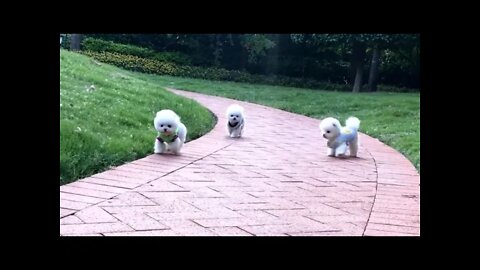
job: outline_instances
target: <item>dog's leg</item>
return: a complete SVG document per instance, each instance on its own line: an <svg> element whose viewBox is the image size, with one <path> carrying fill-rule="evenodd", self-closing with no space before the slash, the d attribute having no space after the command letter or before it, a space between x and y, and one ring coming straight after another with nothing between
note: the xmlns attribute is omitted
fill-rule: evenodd
<svg viewBox="0 0 480 270"><path fill-rule="evenodd" d="M335 149L331 148L327 148L327 155L331 157L335 156Z"/></svg>
<svg viewBox="0 0 480 270"><path fill-rule="evenodd" d="M238 133L238 137L241 137L243 133L244 129L245 122L243 122L240 127Z"/></svg>
<svg viewBox="0 0 480 270"><path fill-rule="evenodd" d="M336 149L335 152L335 156L337 157L341 157L345 156L346 150L347 150L347 146L346 143L344 143L340 144Z"/></svg>
<svg viewBox="0 0 480 270"><path fill-rule="evenodd" d="M242 132L243 128L239 128L237 132L237 137L241 137L242 136Z"/></svg>
<svg viewBox="0 0 480 270"><path fill-rule="evenodd" d="M229 135L230 138L233 138L233 131L231 127L229 126L227 126L227 128Z"/></svg>
<svg viewBox="0 0 480 270"><path fill-rule="evenodd" d="M240 129L236 129L233 133L235 138L239 138L241 135L241 129L239 128Z"/></svg>
<svg viewBox="0 0 480 270"><path fill-rule="evenodd" d="M179 155L181 149L183 145L183 143L178 137L174 142L170 143L169 146L170 149L174 154Z"/></svg>
<svg viewBox="0 0 480 270"><path fill-rule="evenodd" d="M350 154L351 157L357 157L358 147L358 139L357 139L353 141L349 144Z"/></svg>
<svg viewBox="0 0 480 270"><path fill-rule="evenodd" d="M239 129L232 129L234 130L230 130L230 136L231 138L235 138L239 137Z"/></svg>
<svg viewBox="0 0 480 270"><path fill-rule="evenodd" d="M166 147L165 143L161 142L157 139L155 139L154 149L154 153L156 154L160 154L165 152L166 151Z"/></svg>

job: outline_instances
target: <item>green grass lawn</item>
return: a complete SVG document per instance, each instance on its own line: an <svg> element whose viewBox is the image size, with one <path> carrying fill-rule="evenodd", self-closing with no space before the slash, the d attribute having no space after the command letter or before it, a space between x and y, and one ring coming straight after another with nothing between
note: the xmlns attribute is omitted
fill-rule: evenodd
<svg viewBox="0 0 480 270"><path fill-rule="evenodd" d="M142 74L127 71L105 64L98 65L88 57L60 49L60 185L94 174L122 163L140 158L152 153L154 141L157 134L153 125L153 119L157 111L164 109L171 109L181 116L182 120L188 128L187 141L201 136L213 128L215 119L209 111L194 101L173 94L165 90L160 84L157 77L138 76ZM89 85L95 85L95 90L87 91Z"/></svg>
<svg viewBox="0 0 480 270"><path fill-rule="evenodd" d="M343 124L348 116L356 116L361 120L360 131L374 137L398 150L410 160L420 173L420 93L387 93L383 92L371 93L356 93L336 92L266 85L258 85L242 83L213 81L165 76L159 76L144 74L139 77L151 80L159 85L198 92L266 105L287 111L301 114L311 117L321 119L329 116L338 118Z"/></svg>
<svg viewBox="0 0 480 270"><path fill-rule="evenodd" d="M178 112L188 129L187 141L196 138L211 130L215 120L209 112L194 101L180 97L165 91L164 86L226 97L261 104L320 119L330 116L338 118L343 124L347 117L351 115L359 117L361 121L360 131L378 139L400 151L420 170L420 97L418 93L347 93L253 84L212 81L166 76L160 76L127 71L105 64L98 65L90 58L61 49L60 93L60 184L64 184L109 168L153 153L153 144L156 133L153 126L153 118L158 110L168 108ZM92 84L96 86L94 91L85 90Z"/></svg>

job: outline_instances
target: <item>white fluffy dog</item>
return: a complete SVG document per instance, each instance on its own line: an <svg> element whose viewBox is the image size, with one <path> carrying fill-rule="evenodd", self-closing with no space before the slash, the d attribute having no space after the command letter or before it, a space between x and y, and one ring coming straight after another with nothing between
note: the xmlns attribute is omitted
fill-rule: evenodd
<svg viewBox="0 0 480 270"><path fill-rule="evenodd" d="M240 106L236 104L231 104L227 109L227 119L228 117L227 129L228 133L232 138L237 137L241 137L245 126L245 116L243 107Z"/></svg>
<svg viewBox="0 0 480 270"><path fill-rule="evenodd" d="M328 148L327 155L329 156L344 157L347 150L347 145L349 148L351 157L356 157L358 149L358 131L360 123L359 119L355 117L349 117L346 121L346 126L342 127L340 123L336 118L329 117L322 120L319 126L320 129L324 138L328 140L327 144Z"/></svg>
<svg viewBox="0 0 480 270"><path fill-rule="evenodd" d="M154 119L154 125L159 134L155 141L154 149L154 153L158 154L163 153L170 151L175 154L179 154L180 150L185 142L187 133L187 129L183 123L181 123L180 118L176 113L171 110L162 110L157 113Z"/></svg>

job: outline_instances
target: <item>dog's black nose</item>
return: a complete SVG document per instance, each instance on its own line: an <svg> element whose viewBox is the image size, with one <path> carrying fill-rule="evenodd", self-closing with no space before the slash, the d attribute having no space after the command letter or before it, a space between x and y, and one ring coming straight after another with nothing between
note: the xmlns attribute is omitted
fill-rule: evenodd
<svg viewBox="0 0 480 270"><path fill-rule="evenodd" d="M167 132L167 130L168 129L164 128L164 132Z"/></svg>

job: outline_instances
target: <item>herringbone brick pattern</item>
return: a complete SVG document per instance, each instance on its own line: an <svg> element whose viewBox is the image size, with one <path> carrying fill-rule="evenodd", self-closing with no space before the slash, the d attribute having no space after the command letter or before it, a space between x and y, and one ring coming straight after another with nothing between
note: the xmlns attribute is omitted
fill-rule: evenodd
<svg viewBox="0 0 480 270"><path fill-rule="evenodd" d="M194 99L212 111L218 118L218 123L210 133L185 145L180 156L168 155L151 155L141 159L60 187L60 235L65 236L285 236L420 236L420 177L412 164L398 152L371 137L361 134L359 158L339 159L326 156L326 145L318 129L319 120L263 106L195 93L169 89L178 94ZM246 129L242 138L234 139L227 137L225 110L232 102L244 106L247 116Z"/></svg>

